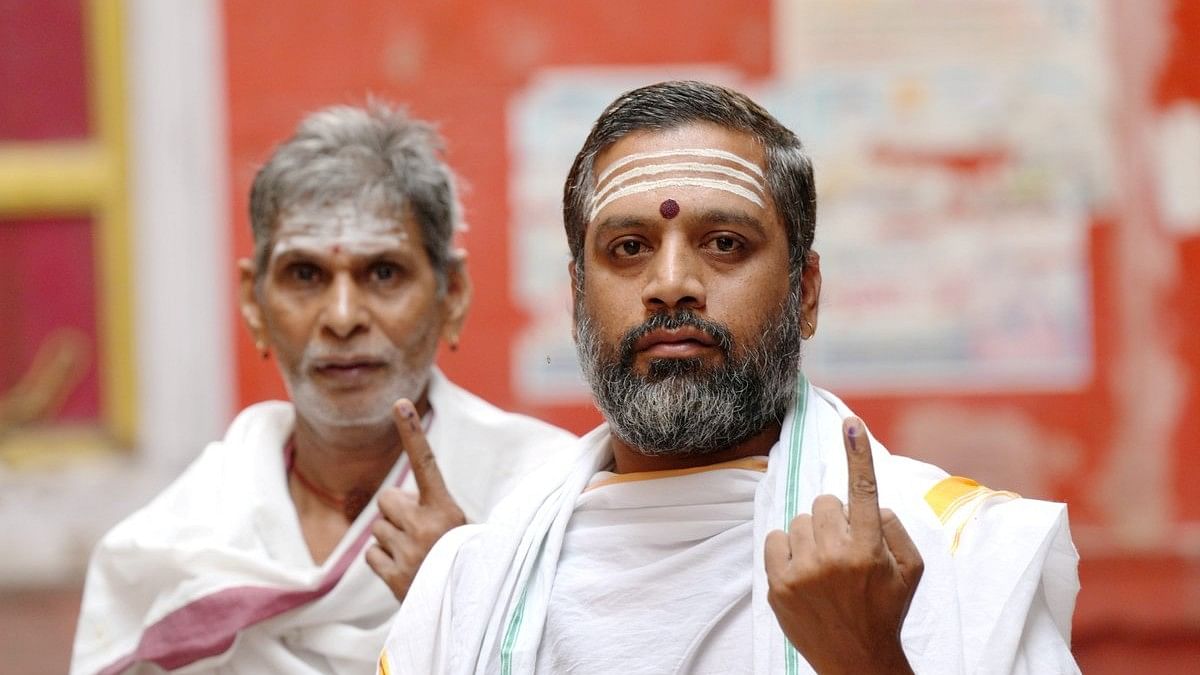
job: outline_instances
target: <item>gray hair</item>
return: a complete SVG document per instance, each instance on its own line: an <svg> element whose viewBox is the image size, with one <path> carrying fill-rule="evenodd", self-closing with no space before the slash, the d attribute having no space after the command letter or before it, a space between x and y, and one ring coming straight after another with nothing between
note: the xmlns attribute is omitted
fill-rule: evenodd
<svg viewBox="0 0 1200 675"><path fill-rule="evenodd" d="M709 122L750 135L762 145L766 159L765 172L769 196L786 230L790 255L790 281L798 287L802 270L815 235L816 199L812 165L797 136L745 95L713 84L691 81L672 81L647 86L624 93L607 107L596 122L575 159L565 184L563 203L564 226L580 287L583 279L583 248L595 186L593 167L598 154L625 136L643 130L664 131L695 122Z"/></svg>
<svg viewBox="0 0 1200 675"><path fill-rule="evenodd" d="M420 228L424 247L437 278L439 291L444 291L449 269L458 262L451 249L454 233L464 228L452 170L441 159L444 143L431 124L410 117L403 109L371 100L365 107L333 106L311 113L300 122L294 135L275 149L267 163L257 172L251 188L250 215L255 247L256 273L261 278L268 262L273 232L281 213L292 207L325 205L350 200L398 218L414 217Z"/></svg>

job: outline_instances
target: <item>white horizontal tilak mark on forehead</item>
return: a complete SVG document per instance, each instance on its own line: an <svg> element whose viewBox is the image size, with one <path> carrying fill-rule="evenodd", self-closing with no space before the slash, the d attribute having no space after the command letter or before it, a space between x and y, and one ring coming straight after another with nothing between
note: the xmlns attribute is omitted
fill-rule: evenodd
<svg viewBox="0 0 1200 675"><path fill-rule="evenodd" d="M759 179L741 170L714 163L690 162L677 162L645 165L629 169L613 176L603 187L598 189L595 199L602 201L619 186L641 177L666 173L697 174L719 174L736 180L746 184L761 196L765 193L765 187Z"/></svg>
<svg viewBox="0 0 1200 675"><path fill-rule="evenodd" d="M590 219L595 219L602 209L621 198L663 188L676 187L697 187L720 190L745 199L764 209L767 192L763 170L756 164L732 152L710 148L683 148L629 154L617 159L600 173L596 182L596 191L591 199ZM663 174L676 174L666 178L651 178ZM691 161L673 161L673 158L686 158Z"/></svg>
<svg viewBox="0 0 1200 675"><path fill-rule="evenodd" d="M594 220L599 213L608 205L617 200L625 197L666 187L700 187L721 190L743 198L753 203L760 208L765 208L764 203L760 197L752 191L740 185L728 181L691 177L676 177L664 179L639 181L620 188L595 204L590 213L589 220Z"/></svg>
<svg viewBox="0 0 1200 675"><path fill-rule="evenodd" d="M403 247L410 237L401 223L394 219L377 215L348 204L341 204L336 206L328 207L294 209L286 213L280 220L275 233L271 257L277 257L299 250L318 252L340 249L355 255L372 255Z"/></svg>
<svg viewBox="0 0 1200 675"><path fill-rule="evenodd" d="M610 164L596 179L597 186L604 182L607 177L618 169L633 162L644 160L683 156L706 157L726 160L744 167L756 176L763 177L763 171L758 165L728 151L708 148L687 148L635 153L623 157Z"/></svg>
<svg viewBox="0 0 1200 675"><path fill-rule="evenodd" d="M295 234L284 235L276 240L275 254L280 255L298 250L313 250L320 251L336 247L347 252L382 251L402 247L408 240L408 235L401 233L392 235L363 233L363 234L340 237L330 237L319 235Z"/></svg>

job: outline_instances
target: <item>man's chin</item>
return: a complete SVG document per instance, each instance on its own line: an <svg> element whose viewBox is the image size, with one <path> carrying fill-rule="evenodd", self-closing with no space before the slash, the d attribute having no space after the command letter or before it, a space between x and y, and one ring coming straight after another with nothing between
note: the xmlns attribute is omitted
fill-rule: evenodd
<svg viewBox="0 0 1200 675"><path fill-rule="evenodd" d="M298 405L296 409L297 415L313 425L325 428L342 430L380 428L393 424L390 406L384 409L366 410L316 406L306 406L302 407Z"/></svg>
<svg viewBox="0 0 1200 675"><path fill-rule="evenodd" d="M393 406L398 399L405 398L416 401L427 384L427 380L409 372L405 377L394 376L385 382L373 382L366 386L347 388L331 387L328 383L310 378L296 378L289 382L288 390L298 415L309 422L329 428L345 429L352 428L370 428L393 424L392 413Z"/></svg>
<svg viewBox="0 0 1200 675"><path fill-rule="evenodd" d="M378 395L368 397L339 397L323 396L313 392L305 392L293 397L293 402L297 415L312 424L318 426L337 429L374 428L393 424L392 407L396 399Z"/></svg>
<svg viewBox="0 0 1200 675"><path fill-rule="evenodd" d="M695 358L656 358L648 361L644 373L639 373L643 380L650 382L656 382L678 377L695 377L702 376L712 371L715 367L705 363L704 359L697 357Z"/></svg>

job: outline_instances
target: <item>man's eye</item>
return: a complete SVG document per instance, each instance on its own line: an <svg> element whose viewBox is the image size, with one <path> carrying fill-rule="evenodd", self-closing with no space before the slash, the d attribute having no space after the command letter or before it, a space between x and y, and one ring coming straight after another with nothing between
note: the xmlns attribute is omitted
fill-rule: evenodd
<svg viewBox="0 0 1200 675"><path fill-rule="evenodd" d="M617 245L615 252L618 257L633 257L644 251L645 245L636 240L626 240Z"/></svg>
<svg viewBox="0 0 1200 675"><path fill-rule="evenodd" d="M400 270L396 265L389 263L380 263L372 266L371 273L372 278L377 281L390 281L400 277Z"/></svg>
<svg viewBox="0 0 1200 675"><path fill-rule="evenodd" d="M306 263L300 263L290 266L290 276L300 282L310 283L318 280L320 276L320 269L314 265Z"/></svg>
<svg viewBox="0 0 1200 675"><path fill-rule="evenodd" d="M736 239L732 237L723 236L721 237L717 237L711 240L711 245L717 249L718 251L727 253L735 251L741 247L741 243Z"/></svg>

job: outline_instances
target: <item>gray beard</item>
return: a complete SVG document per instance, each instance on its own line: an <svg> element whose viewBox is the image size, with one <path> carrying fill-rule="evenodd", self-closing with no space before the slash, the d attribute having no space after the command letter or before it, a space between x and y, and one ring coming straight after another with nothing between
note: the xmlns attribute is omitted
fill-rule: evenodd
<svg viewBox="0 0 1200 675"><path fill-rule="evenodd" d="M724 325L701 318L689 310L657 314L625 334L618 345L602 344L591 317L577 310L577 350L583 372L614 435L645 456L681 456L710 454L737 446L783 420L794 393L801 357L800 296L798 288L768 320L762 335L738 354L730 331ZM635 342L652 330L693 326L709 334L725 357L719 365L706 367L701 359L657 359L650 362L646 377L634 372Z"/></svg>

